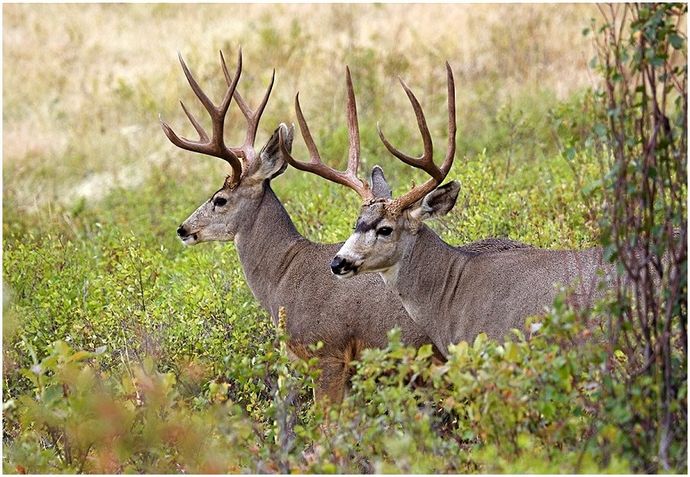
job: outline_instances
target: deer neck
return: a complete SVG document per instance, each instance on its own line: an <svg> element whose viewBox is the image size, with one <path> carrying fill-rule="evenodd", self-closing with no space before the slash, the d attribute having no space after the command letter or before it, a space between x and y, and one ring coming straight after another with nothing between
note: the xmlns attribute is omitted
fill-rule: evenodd
<svg viewBox="0 0 690 477"><path fill-rule="evenodd" d="M446 357L450 337L453 333L454 325L447 310L451 310L458 282L467 262L467 257L444 242L438 235L423 224L418 233L411 237L403 255L395 269L388 272L388 276L382 273L382 278L397 291L406 310L413 319L427 334Z"/></svg>
<svg viewBox="0 0 690 477"><path fill-rule="evenodd" d="M309 242L299 234L286 210L273 191L267 181L263 186L264 192L253 211L248 211L253 220L247 220L238 231L234 240L247 282L252 292L257 299L265 308L270 309L278 286L292 259Z"/></svg>

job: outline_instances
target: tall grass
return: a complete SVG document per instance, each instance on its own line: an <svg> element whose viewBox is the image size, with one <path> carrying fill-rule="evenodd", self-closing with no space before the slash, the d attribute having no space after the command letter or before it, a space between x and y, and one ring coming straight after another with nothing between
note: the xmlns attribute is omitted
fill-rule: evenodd
<svg viewBox="0 0 690 477"><path fill-rule="evenodd" d="M427 109L434 132L443 134L443 61L448 60L455 69L458 83L462 153L494 147L489 139L500 110L516 101L547 104L589 84L586 62L592 53L579 31L593 13L588 6L351 5L8 5L4 5L4 135L3 148L6 197L18 197L14 206L30 210L47 201L69 202L81 195L90 198L112 184L137 185L135 177L159 166L164 158L178 158L185 169L206 161L187 160L184 154L169 147L157 124L158 112L171 122L181 118L177 97L197 107L176 61L176 51L180 51L203 83L216 97L223 88L216 51L222 49L230 59L241 45L246 61L240 89L248 98L258 100L273 68L277 69L277 84L265 117L260 140L280 121L294 121L293 96L301 90L303 105L321 143L343 142L344 64L351 65L361 113L366 159L372 162L383 153L374 132L374 122L393 123L410 138L402 145L416 145L413 117L395 78L401 76L418 91ZM231 136L239 139L241 132L232 128Z"/></svg>

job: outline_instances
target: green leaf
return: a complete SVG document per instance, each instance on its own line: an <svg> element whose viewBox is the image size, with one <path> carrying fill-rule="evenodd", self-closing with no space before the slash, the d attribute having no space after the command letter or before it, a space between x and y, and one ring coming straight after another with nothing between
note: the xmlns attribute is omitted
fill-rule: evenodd
<svg viewBox="0 0 690 477"><path fill-rule="evenodd" d="M505 345L505 359L510 362L517 363L521 361L521 355L519 347L514 343L509 341Z"/></svg>
<svg viewBox="0 0 690 477"><path fill-rule="evenodd" d="M656 55L650 58L649 57L649 62L652 66L657 67L661 67L664 65L665 61L666 60L662 57Z"/></svg>
<svg viewBox="0 0 690 477"><path fill-rule="evenodd" d="M418 350L417 354L417 358L423 360L428 358L432 356L433 354L432 344L426 344L422 346Z"/></svg>
<svg viewBox="0 0 690 477"><path fill-rule="evenodd" d="M598 123L594 125L594 131L598 136L602 138L606 136L608 130L606 126L601 123Z"/></svg>
<svg viewBox="0 0 690 477"><path fill-rule="evenodd" d="M675 33L671 33L668 38L671 45L674 49L678 50L682 50L684 46L685 42L683 38L677 34Z"/></svg>
<svg viewBox="0 0 690 477"><path fill-rule="evenodd" d="M46 387L41 396L41 400L47 405L50 405L59 400L63 397L63 389L61 385L56 384Z"/></svg>
<svg viewBox="0 0 690 477"><path fill-rule="evenodd" d="M473 349L477 351L482 351L486 346L487 341L488 343L488 338L486 334L487 333L479 333L475 339L474 343L473 344Z"/></svg>
<svg viewBox="0 0 690 477"><path fill-rule="evenodd" d="M595 180L590 182L583 187L582 191L583 195L588 196L592 194L595 190L599 189L602 185L602 179L597 179Z"/></svg>
<svg viewBox="0 0 690 477"><path fill-rule="evenodd" d="M568 147L566 150L566 156L567 160L571 161L574 160L576 153L576 151L574 147Z"/></svg>
<svg viewBox="0 0 690 477"><path fill-rule="evenodd" d="M66 362L77 362L82 361L86 359L90 358L95 355L94 354L90 352L81 350L73 354L67 358Z"/></svg>

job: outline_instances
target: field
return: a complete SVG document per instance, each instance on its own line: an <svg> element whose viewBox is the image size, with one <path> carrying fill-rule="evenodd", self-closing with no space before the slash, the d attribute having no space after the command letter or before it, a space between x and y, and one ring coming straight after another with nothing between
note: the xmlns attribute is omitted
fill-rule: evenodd
<svg viewBox="0 0 690 477"><path fill-rule="evenodd" d="M296 122L293 103L296 92L324 159L342 169L347 161L344 65L350 65L358 104L364 172L382 164L396 195L424 178L387 154L376 134L377 120L402 150L419 150L420 142L412 111L396 78L401 77L415 91L425 109L435 144L446 144L445 60L455 71L458 115L458 156L449 177L463 184L455 211L431 225L451 245L489 237L506 237L545 248L582 248L598 245L604 193L597 185L608 171L607 156L583 145L596 121L594 89L603 82L589 60L596 54L590 37L581 33L600 12L588 5L3 5L3 470L9 473L118 472L619 472L657 470L658 461L640 458L642 435L635 417L650 395L632 401L597 391L604 353L597 342L563 351L576 316L563 300L555 303L546 326L557 338L492 344L481 339L460 348L445 368L432 366L429 351L402 348L394 332L388 349L367 351L354 367L353 388L341 409L324 409L312 402L313 363L290 363L285 348L287 338L249 291L233 243L209 243L185 248L174 234L179 224L224 183L228 165L175 148L161 132L158 115L189 138L194 133L179 105L178 98L207 120L186 82L176 56L178 50L212 99L218 101L225 85L217 54L221 49L231 68L241 46L245 68L238 89L252 106L260 100L275 67L277 80L256 140L259 149L280 122ZM290 168L271 184L300 231L309 240L331 243L346 240L358 212L358 198L351 191ZM226 136L232 144L244 138L243 119L231 104ZM673 438L673 471L682 472L687 438L682 432ZM299 134L292 155L308 157ZM676 369L686 374L687 355L682 355Z"/></svg>

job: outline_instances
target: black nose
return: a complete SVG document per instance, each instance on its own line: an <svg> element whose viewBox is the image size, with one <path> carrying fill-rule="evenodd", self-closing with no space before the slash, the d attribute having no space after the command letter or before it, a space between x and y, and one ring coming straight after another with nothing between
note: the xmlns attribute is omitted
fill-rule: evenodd
<svg viewBox="0 0 690 477"><path fill-rule="evenodd" d="M353 269L352 264L348 261L342 257L336 256L332 261L330 265L332 272L337 275L342 275L347 273Z"/></svg>
<svg viewBox="0 0 690 477"><path fill-rule="evenodd" d="M177 230L177 234L180 238L181 237L188 235L184 227L184 226L181 225Z"/></svg>

